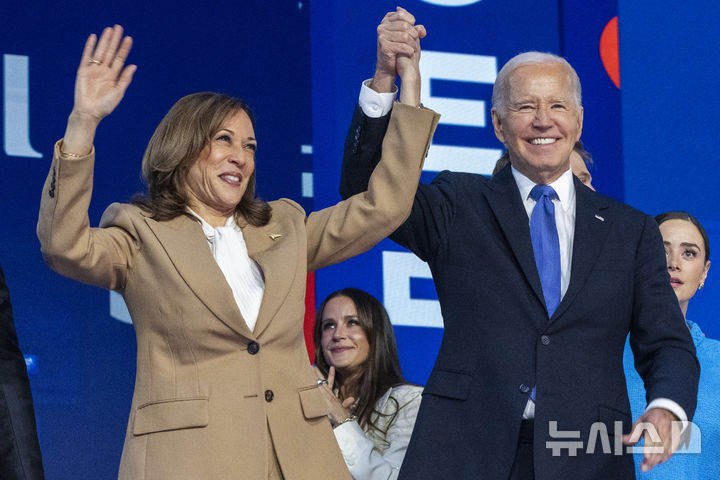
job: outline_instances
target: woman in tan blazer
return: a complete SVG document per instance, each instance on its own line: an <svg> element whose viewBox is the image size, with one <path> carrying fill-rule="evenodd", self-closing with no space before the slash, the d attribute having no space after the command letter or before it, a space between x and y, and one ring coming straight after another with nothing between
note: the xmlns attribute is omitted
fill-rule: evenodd
<svg viewBox="0 0 720 480"><path fill-rule="evenodd" d="M143 172L150 191L132 204L112 204L105 212L98 228L90 228L87 212L91 196L94 158L93 138L98 122L116 108L132 78L136 66L124 66L133 41L117 26L105 29L99 40L93 35L88 39L77 74L74 105L64 138L56 144L50 172L43 190L38 228L44 258L52 269L75 280L121 292L135 324L138 346L136 383L119 474L121 479L350 479L326 416L328 412L307 357L302 332L306 273L364 252L393 231L407 217L438 115L426 109L398 104L394 109L383 148L383 159L374 172L367 192L308 216L296 203L286 199L266 203L255 197L254 153L256 144L251 113L242 100L209 92L181 98L157 128L143 159ZM412 98L417 106L419 78L400 99Z"/></svg>

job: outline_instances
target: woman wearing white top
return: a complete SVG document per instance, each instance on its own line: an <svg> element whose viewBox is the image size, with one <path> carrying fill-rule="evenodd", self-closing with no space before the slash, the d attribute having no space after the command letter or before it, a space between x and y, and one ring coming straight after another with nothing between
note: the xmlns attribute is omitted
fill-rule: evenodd
<svg viewBox="0 0 720 480"><path fill-rule="evenodd" d="M329 417L346 463L355 480L383 480L397 478L412 432L421 400L422 388L405 382L401 372L393 330L386 310L378 300L366 292L351 287L333 293L326 298L317 312L314 330L315 357L321 385L330 411Z"/></svg>

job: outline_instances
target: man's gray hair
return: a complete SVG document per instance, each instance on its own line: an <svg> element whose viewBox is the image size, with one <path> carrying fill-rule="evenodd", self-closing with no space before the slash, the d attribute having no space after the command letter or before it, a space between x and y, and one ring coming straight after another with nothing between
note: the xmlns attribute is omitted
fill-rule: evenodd
<svg viewBox="0 0 720 480"><path fill-rule="evenodd" d="M574 98L578 107L582 107L582 100L581 87L578 75L570 64L564 58L554 54L535 51L530 51L519 54L512 58L503 66L498 74L493 87L492 100L493 108L501 114L505 113L508 100L508 80L511 73L518 67L529 64L560 64L566 66L568 69L569 82L574 92Z"/></svg>

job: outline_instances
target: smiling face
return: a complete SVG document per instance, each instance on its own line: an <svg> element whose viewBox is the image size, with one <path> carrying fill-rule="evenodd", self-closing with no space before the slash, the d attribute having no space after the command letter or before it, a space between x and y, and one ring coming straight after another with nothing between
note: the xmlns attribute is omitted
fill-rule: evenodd
<svg viewBox="0 0 720 480"><path fill-rule="evenodd" d="M257 143L250 118L242 109L227 116L227 117L188 171L187 179L188 203L190 207L214 227L224 225L242 199L255 166L255 154Z"/></svg>
<svg viewBox="0 0 720 480"><path fill-rule="evenodd" d="M536 184L548 184L557 179L570 168L570 155L582 132L583 109L577 102L572 85L570 69L565 64L551 62L522 64L510 72L506 79L507 85L507 100L500 111L494 108L491 113L496 136L507 148L512 165Z"/></svg>
<svg viewBox="0 0 720 480"><path fill-rule="evenodd" d="M670 282L675 292L684 315L687 311L689 301L695 294L701 282L705 280L711 263L705 260L705 244L699 231L691 222L680 219L671 219L663 222L659 227L662 235L666 253L668 270L670 277Z"/></svg>
<svg viewBox="0 0 720 480"><path fill-rule="evenodd" d="M340 375L346 378L356 371L368 359L369 349L369 344L367 336L360 322L355 304L348 296L337 296L327 302L322 313L321 328L321 346L324 358L329 366L333 366Z"/></svg>

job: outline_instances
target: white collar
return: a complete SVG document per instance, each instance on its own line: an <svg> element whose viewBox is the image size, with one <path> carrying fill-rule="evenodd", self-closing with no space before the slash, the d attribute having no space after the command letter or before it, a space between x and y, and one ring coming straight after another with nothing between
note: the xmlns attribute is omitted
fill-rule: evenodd
<svg viewBox="0 0 720 480"><path fill-rule="evenodd" d="M196 212L189 207L187 207L188 211L198 219L200 220L203 232L205 235L208 241L212 242L214 240L216 233L216 228L211 226L211 225ZM226 221L226 225L217 228L229 228L236 231L242 231L237 225L234 218L234 215L231 215Z"/></svg>
<svg viewBox="0 0 720 480"><path fill-rule="evenodd" d="M571 204L575 197L575 189L572 172L569 167L561 176L549 185L554 189L558 196L561 207L566 211L570 208ZM521 199L525 202L529 197L531 190L536 184L526 176L520 172L513 166L511 166L512 173L521 195Z"/></svg>

